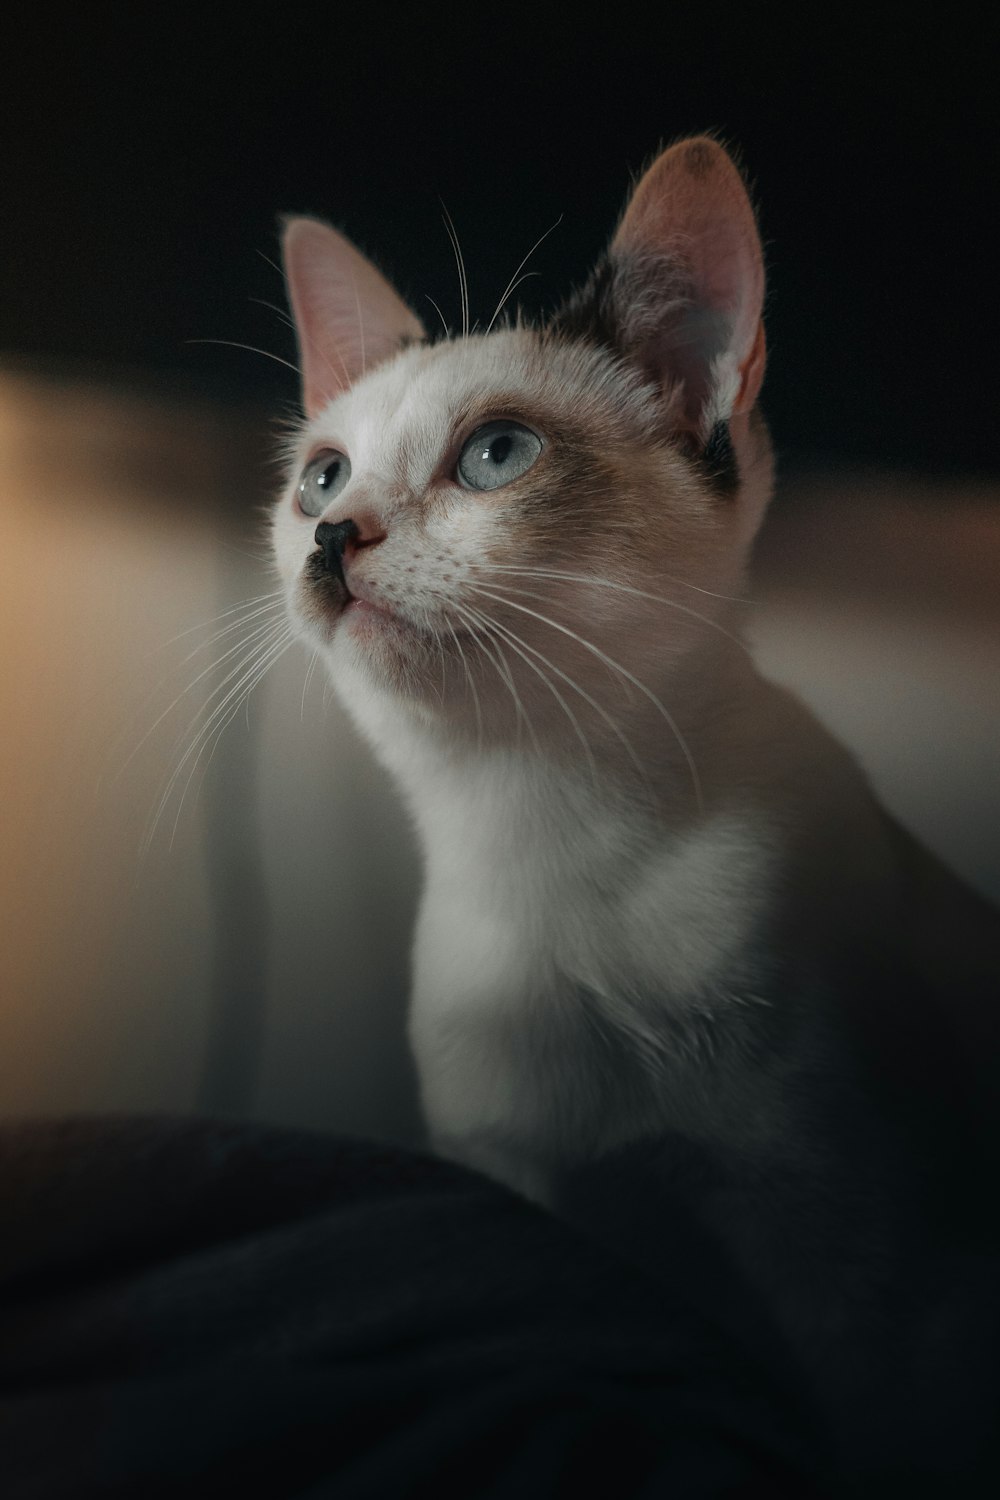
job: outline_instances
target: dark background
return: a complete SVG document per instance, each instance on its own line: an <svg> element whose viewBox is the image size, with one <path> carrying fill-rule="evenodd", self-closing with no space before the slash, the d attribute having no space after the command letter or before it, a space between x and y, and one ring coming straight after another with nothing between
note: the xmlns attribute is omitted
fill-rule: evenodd
<svg viewBox="0 0 1000 1500"><path fill-rule="evenodd" d="M440 204L451 210L466 257L474 316L488 317L523 254L562 215L530 264L538 274L518 292L529 311L550 305L586 270L612 229L630 178L662 141L710 127L739 147L756 188L770 267L768 413L785 462L856 464L985 476L997 474L998 92L985 8L947 6L920 20L911 7L883 13L666 3L649 12L604 6L601 26L567 8L560 20L545 10L274 6L213 11L40 8L8 24L3 93L0 361L282 405L295 398L295 377L259 354L191 341L226 338L293 359L293 339L277 315L251 299L283 302L281 279L261 255L275 256L278 213L309 210L334 220L390 271L424 317L435 319L430 296L458 321L457 280Z"/></svg>

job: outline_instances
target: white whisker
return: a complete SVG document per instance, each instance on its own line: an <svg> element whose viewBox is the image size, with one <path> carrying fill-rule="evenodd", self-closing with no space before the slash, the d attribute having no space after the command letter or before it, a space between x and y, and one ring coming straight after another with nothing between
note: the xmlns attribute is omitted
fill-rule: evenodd
<svg viewBox="0 0 1000 1500"><path fill-rule="evenodd" d="M451 331L443 314L437 302L429 294L425 294L426 299L431 303L437 313L440 320L445 337L451 339Z"/></svg>
<svg viewBox="0 0 1000 1500"><path fill-rule="evenodd" d="M361 358L361 374L363 379L366 373L366 351L364 325L360 298L356 282L352 273L351 278L357 317ZM347 384L351 384L349 378Z"/></svg>
<svg viewBox="0 0 1000 1500"><path fill-rule="evenodd" d="M272 618L258 624L254 629L198 673L174 698L170 704L157 716L135 746L114 776L114 781L121 777L159 725L197 685L229 659L276 628L278 622ZM276 603L256 611L257 614L284 614L284 606ZM241 619L221 632L220 636L251 623L253 615L246 619ZM190 660L211 641L198 646L183 659L180 667Z"/></svg>
<svg viewBox="0 0 1000 1500"><path fill-rule="evenodd" d="M468 285L464 261L455 227L450 214L442 200L442 207L445 224L454 252L458 271L462 317L462 338L468 337L470 317Z"/></svg>
<svg viewBox="0 0 1000 1500"><path fill-rule="evenodd" d="M676 601L608 581L561 573L541 573L528 569L494 569L486 565L477 565L477 571L501 571L508 576L549 577L559 580L584 582L593 587L606 587L658 603L697 620L729 640L748 656L753 656L745 642L716 621L691 608ZM550 602L549 595L517 587L494 582L493 586L505 592L535 599L545 603Z"/></svg>
<svg viewBox="0 0 1000 1500"><path fill-rule="evenodd" d="M283 324L289 328L295 330L295 325L294 320L288 315L287 311L281 308L277 305L265 299L251 296L248 300L252 303L263 307L275 313Z"/></svg>
<svg viewBox="0 0 1000 1500"><path fill-rule="evenodd" d="M478 587L476 591L506 606L527 614L572 639L614 671L633 684L650 702L664 718L685 758L689 771L696 800L699 810L704 808L700 778L689 748L676 722L662 703L648 687L619 663L593 644L568 627L555 620L509 598Z"/></svg>
<svg viewBox="0 0 1000 1500"><path fill-rule="evenodd" d="M305 672L301 699L300 722L304 722L305 714L305 704L310 682L319 658L319 652L316 648L312 653Z"/></svg>
<svg viewBox="0 0 1000 1500"><path fill-rule="evenodd" d="M227 551L239 556L247 558L258 564L268 564L270 560L270 554L266 545L262 545L259 550L255 551L244 548L222 539L218 539L216 545Z"/></svg>
<svg viewBox="0 0 1000 1500"><path fill-rule="evenodd" d="M300 374L299 367L277 355L248 344L236 341L213 338L196 338L184 341L189 344L209 344L235 348L257 353L282 365L297 375Z"/></svg>
<svg viewBox="0 0 1000 1500"><path fill-rule="evenodd" d="M491 628L491 622L484 612L472 610L453 600L451 605L465 622L479 647L493 664L512 697L518 715L519 729L522 721L527 728L536 751L540 753L540 746L534 728L527 714L502 649L500 638ZM491 636L497 649L495 653L488 642Z"/></svg>
<svg viewBox="0 0 1000 1500"><path fill-rule="evenodd" d="M480 701L478 691L461 643L457 634L449 621L445 620L445 624L454 641L462 662L466 678L471 690L474 701L477 723L478 740L481 748L483 735L483 721Z"/></svg>
<svg viewBox="0 0 1000 1500"><path fill-rule="evenodd" d="M195 741L205 728L211 726L217 715L231 699L232 693L226 693L227 687L236 680L264 653L268 650L271 644L283 631L279 622L273 622L257 629L254 633L226 655L230 656L236 651L242 652L240 659L211 691L205 701L198 709L185 730L174 743L174 754L179 752L186 737L194 731L201 716L208 713L211 703L222 694L226 695L209 714L208 718L195 734ZM214 670L226 657L212 664L208 670ZM174 701L179 703L182 694ZM186 756L181 761L182 766Z"/></svg>
<svg viewBox="0 0 1000 1500"><path fill-rule="evenodd" d="M510 629L493 619L492 624L512 642L516 640L527 651L540 660L563 681L583 698L605 722L621 743L638 771L644 780L648 780L647 769L636 754L633 747L627 737L609 713L583 688L571 677L520 636L516 636Z"/></svg>
<svg viewBox="0 0 1000 1500"><path fill-rule="evenodd" d="M169 848L173 846L187 794L207 747L208 753L203 770L207 772L224 732L239 712L241 707L248 708L251 693L276 660L288 649L292 641L292 634L289 629L263 656L258 657L256 668L241 682L237 701L228 714L224 716L211 737L205 736L190 769L173 822ZM249 717L247 717L247 727L249 732Z"/></svg>
<svg viewBox="0 0 1000 1500"><path fill-rule="evenodd" d="M561 224L564 215L560 215L557 219L539 238L520 262L503 293L486 330L487 334L491 331L507 300L526 277L521 277L520 273L531 257L548 236ZM540 273L532 272L527 274L534 276Z"/></svg>
<svg viewBox="0 0 1000 1500"><path fill-rule="evenodd" d="M492 629L501 633L511 647L539 677L555 698L569 719L588 761L595 786L599 785L600 780L592 749L577 718L560 692L542 669L530 656L535 656L557 674L561 677L565 676L540 652L527 646L520 638L491 618Z"/></svg>
<svg viewBox="0 0 1000 1500"><path fill-rule="evenodd" d="M438 633L434 631L434 639L438 652L440 671L440 682L436 690L439 703L443 706L446 694L446 658L443 643Z"/></svg>
<svg viewBox="0 0 1000 1500"><path fill-rule="evenodd" d="M214 708L194 734L186 750L179 760L161 793L141 847L141 854L148 854L163 814L187 764L194 757L174 823L171 844L177 828L180 814L189 786L209 739L236 697L236 713L242 704L241 692L251 691L263 662L269 665L292 640L293 634L289 626L272 624L261 628L265 634L216 688L199 712L204 713L213 699L235 679L235 684ZM222 729L230 721L231 715L222 722ZM189 734L197 721L197 715L189 729Z"/></svg>
<svg viewBox="0 0 1000 1500"><path fill-rule="evenodd" d="M677 602L609 579L601 579L593 575L575 574L555 569L493 564L478 564L495 572L523 573L609 587L657 602L669 604L678 607ZM751 605L754 601L744 597L721 594L672 575L660 572L659 576L671 582L698 592L709 597L736 604ZM696 616L710 623L705 616Z"/></svg>
<svg viewBox="0 0 1000 1500"><path fill-rule="evenodd" d="M263 261L276 272L284 285L285 280L285 274L283 269L279 263L258 248L256 252Z"/></svg>
<svg viewBox="0 0 1000 1500"><path fill-rule="evenodd" d="M183 666L196 655L227 635L241 628L265 613L273 613L284 609L283 591L279 590L271 594L259 596L220 614L215 619L181 632L148 654L152 655L179 641L197 629L202 629L238 611L245 611L240 616L199 643L182 660L178 665Z"/></svg>
<svg viewBox="0 0 1000 1500"><path fill-rule="evenodd" d="M540 277L541 273L534 271L528 271L518 278L511 286L508 293L505 296L505 302L512 296L519 286L523 284L529 279L534 279ZM518 321L517 326L519 326L520 309L518 309Z"/></svg>
<svg viewBox="0 0 1000 1500"><path fill-rule="evenodd" d="M332 365L325 349L306 333L304 328L299 328L293 319L287 316L282 309L262 299L253 298L249 300L258 302L263 306L268 307L276 312L294 329L299 340L305 335L312 351L317 354L331 375L339 380L338 374ZM286 280L284 269L275 260L258 249L257 253L280 277L284 286ZM350 376L343 358L338 352L338 360L345 385L351 385Z"/></svg>
<svg viewBox="0 0 1000 1500"><path fill-rule="evenodd" d="M509 576L532 577L548 577L565 582L589 583L593 588L609 588L639 598L647 598L655 604L666 604L667 609L673 609L681 615L688 615L730 640L746 655L751 655L750 646L719 621L673 598L665 598L659 594L650 594L639 588L633 588L627 583L614 583L609 579L596 579L585 574L559 573L536 571L532 568L494 568L487 564L476 564L479 571L501 571ZM530 588L514 588L509 584L494 582L492 588L501 588L512 594L521 594L526 598L536 598L544 604L549 603L549 594L539 594Z"/></svg>

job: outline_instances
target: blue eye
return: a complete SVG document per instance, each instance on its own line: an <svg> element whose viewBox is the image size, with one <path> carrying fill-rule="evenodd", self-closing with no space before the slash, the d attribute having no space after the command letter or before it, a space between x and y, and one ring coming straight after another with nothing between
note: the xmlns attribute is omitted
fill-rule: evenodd
<svg viewBox="0 0 1000 1500"><path fill-rule="evenodd" d="M346 455L328 449L311 460L304 470L298 489L299 506L308 517L319 517L326 509L332 500L346 487L351 475L351 465Z"/></svg>
<svg viewBox="0 0 1000 1500"><path fill-rule="evenodd" d="M524 474L536 461L542 449L542 443L535 433L517 422L501 420L488 423L476 431L465 444L458 459L457 478L466 489L481 491L493 490L505 485Z"/></svg>

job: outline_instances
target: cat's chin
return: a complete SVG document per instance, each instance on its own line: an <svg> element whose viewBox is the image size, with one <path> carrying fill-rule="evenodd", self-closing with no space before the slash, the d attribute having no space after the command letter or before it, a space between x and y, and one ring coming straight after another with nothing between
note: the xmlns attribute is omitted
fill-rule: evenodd
<svg viewBox="0 0 1000 1500"><path fill-rule="evenodd" d="M343 673L358 674L369 686L394 698L423 700L423 687L431 682L431 667L440 671L440 648L432 635L385 605L348 595L347 600L337 610L325 609L321 615L310 609L308 636L314 643L318 632L328 654L335 679Z"/></svg>
<svg viewBox="0 0 1000 1500"><path fill-rule="evenodd" d="M307 579L298 596L298 611L306 625L307 634L311 637L319 636L324 645L330 645L336 638L346 634L353 641L361 645L379 646L394 639L402 643L414 641L420 634L416 626L385 604L355 595L341 584L337 584L323 576L318 581L314 578Z"/></svg>
<svg viewBox="0 0 1000 1500"><path fill-rule="evenodd" d="M354 639L362 640L380 638L388 631L412 639L416 632L416 628L385 605L351 595L340 613L339 628L350 630Z"/></svg>

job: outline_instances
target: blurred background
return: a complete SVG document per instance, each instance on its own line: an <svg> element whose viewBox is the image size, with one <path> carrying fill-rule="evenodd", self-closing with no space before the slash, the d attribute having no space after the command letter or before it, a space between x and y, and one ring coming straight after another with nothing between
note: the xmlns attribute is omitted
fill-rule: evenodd
<svg viewBox="0 0 1000 1500"><path fill-rule="evenodd" d="M923 19L840 9L788 26L786 8L660 5L655 16L616 7L614 28L509 7L443 14L388 6L89 13L39 6L6 26L0 219L0 914L0 1107L6 1115L71 1110L206 1110L411 1139L418 1121L402 1026L418 860L396 799L298 646L273 661L245 707L227 693L250 683L272 640L264 519L281 425L296 409L295 354L276 263L278 214L309 211L331 219L380 262L423 316L459 319L458 284L442 208L453 216L468 271L473 316L488 317L523 256L546 231L518 295L529 314L550 306L585 273L611 232L632 175L670 138L711 128L738 149L756 189L769 266L767 411L781 462L778 496L758 550L751 629L766 670L795 687L857 753L888 805L978 887L1000 900L1000 450L997 439L998 106L992 61L970 6Z"/></svg>

